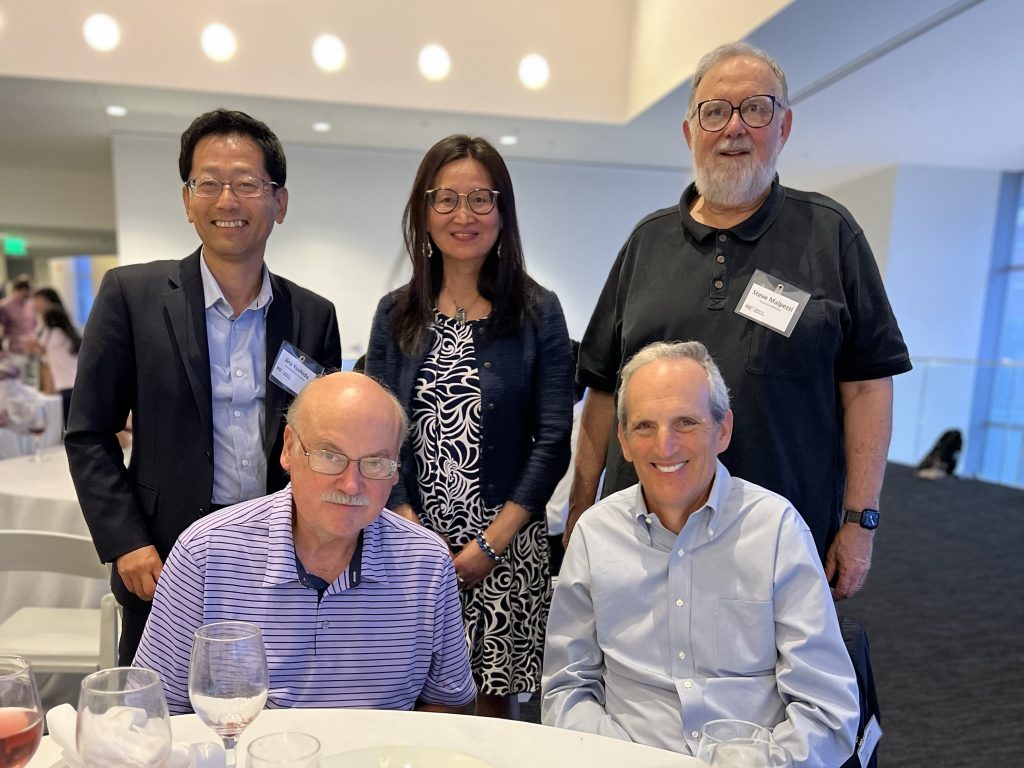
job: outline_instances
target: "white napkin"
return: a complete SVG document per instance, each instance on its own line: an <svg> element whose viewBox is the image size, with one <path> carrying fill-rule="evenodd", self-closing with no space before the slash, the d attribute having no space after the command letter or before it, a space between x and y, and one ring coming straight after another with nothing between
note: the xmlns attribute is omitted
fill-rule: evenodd
<svg viewBox="0 0 1024 768"><path fill-rule="evenodd" d="M126 758L130 759L135 748L145 753L148 736L135 711L129 708L113 708L102 717L111 719L111 729L123 734L131 728L140 736L138 740L115 739L111 741L111 753L102 757L104 763L111 766L122 764ZM63 704L50 710L46 716L48 733L62 750L62 759L69 768L82 768L82 763L76 748L77 711L68 704ZM222 746L212 741L196 744L174 743L164 768L225 768L225 754Z"/></svg>

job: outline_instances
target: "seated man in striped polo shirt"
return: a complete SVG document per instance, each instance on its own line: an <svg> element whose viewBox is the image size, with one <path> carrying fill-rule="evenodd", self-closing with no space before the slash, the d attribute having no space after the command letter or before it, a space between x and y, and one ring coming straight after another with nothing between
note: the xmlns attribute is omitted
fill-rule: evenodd
<svg viewBox="0 0 1024 768"><path fill-rule="evenodd" d="M171 713L191 712L188 690L189 661L195 629L209 622L240 619L262 627L269 669L268 707L350 707L458 711L475 697L454 570L449 551L437 536L383 508L396 476L398 451L408 428L400 403L371 379L358 373L335 373L308 383L288 411L281 462L292 482L280 492L228 507L193 524L180 536L165 564L135 663L160 673Z"/></svg>

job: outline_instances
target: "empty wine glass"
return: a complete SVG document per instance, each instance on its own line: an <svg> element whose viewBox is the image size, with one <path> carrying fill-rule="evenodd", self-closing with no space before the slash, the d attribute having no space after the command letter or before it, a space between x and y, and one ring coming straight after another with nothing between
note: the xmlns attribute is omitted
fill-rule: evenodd
<svg viewBox="0 0 1024 768"><path fill-rule="evenodd" d="M36 685L29 662L18 656L5 655L0 657L0 768L21 768L27 764L38 748L42 735L43 724L42 710Z"/></svg>
<svg viewBox="0 0 1024 768"><path fill-rule="evenodd" d="M235 750L239 736L262 710L268 696L268 673L262 633L258 626L246 622L226 621L204 625L196 631L190 663L189 694L193 709L200 719L222 738L226 754L226 766L236 765Z"/></svg>
<svg viewBox="0 0 1024 768"><path fill-rule="evenodd" d="M171 732L167 706L160 678L155 671L139 668L121 667L99 671L88 676L81 682L76 733L77 749L84 768L117 766L121 768L157 768L165 764L171 753Z"/></svg>
<svg viewBox="0 0 1024 768"><path fill-rule="evenodd" d="M44 461L41 451L43 434L46 432L48 415L45 405L37 404L31 406L28 413L27 428L32 436L34 451L31 461L38 462Z"/></svg>
<svg viewBox="0 0 1024 768"><path fill-rule="evenodd" d="M247 764L248 768L320 768L320 742L311 735L299 732L284 732L265 735L256 739L249 744Z"/></svg>

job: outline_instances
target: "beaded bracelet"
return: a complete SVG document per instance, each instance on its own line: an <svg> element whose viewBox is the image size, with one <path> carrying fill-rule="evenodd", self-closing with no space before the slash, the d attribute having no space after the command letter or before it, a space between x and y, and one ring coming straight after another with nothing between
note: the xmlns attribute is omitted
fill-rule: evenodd
<svg viewBox="0 0 1024 768"><path fill-rule="evenodd" d="M498 555L491 545L486 540L482 532L481 532L476 535L475 540L482 551L486 554L488 558L497 563L501 563L505 561L505 557L501 555Z"/></svg>

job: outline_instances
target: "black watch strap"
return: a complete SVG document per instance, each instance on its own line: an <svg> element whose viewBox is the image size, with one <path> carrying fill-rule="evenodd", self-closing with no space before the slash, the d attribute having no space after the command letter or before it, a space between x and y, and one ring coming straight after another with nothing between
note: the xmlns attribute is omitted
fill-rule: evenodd
<svg viewBox="0 0 1024 768"><path fill-rule="evenodd" d="M873 530L877 528L879 523L879 511L876 509L867 508L860 510L844 509L844 523L857 523L863 528Z"/></svg>

